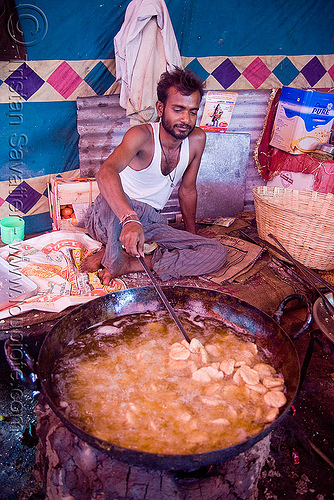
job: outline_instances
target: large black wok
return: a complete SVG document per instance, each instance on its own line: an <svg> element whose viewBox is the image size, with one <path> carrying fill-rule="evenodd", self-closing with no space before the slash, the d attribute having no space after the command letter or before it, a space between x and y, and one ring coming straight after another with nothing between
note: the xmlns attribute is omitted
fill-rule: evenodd
<svg viewBox="0 0 334 500"><path fill-rule="evenodd" d="M45 395L50 406L66 427L90 445L109 454L114 458L133 464L168 470L193 470L206 466L223 462L245 451L267 435L285 417L293 402L297 392L300 376L300 366L296 350L291 340L277 322L267 315L249 304L229 295L211 290L177 286L162 288L175 310L191 310L201 315L219 318L245 331L269 357L274 367L284 375L287 391L287 404L282 410L277 420L258 434L234 446L206 453L186 455L171 455L155 454L127 449L99 439L83 431L66 417L58 404L52 380L52 373L56 360L62 357L65 348L71 340L75 339L86 329L97 323L110 318L137 313L162 310L164 306L153 287L142 287L116 292L96 299L75 309L54 326L45 339L40 350L38 361L38 372L42 391Z"/></svg>

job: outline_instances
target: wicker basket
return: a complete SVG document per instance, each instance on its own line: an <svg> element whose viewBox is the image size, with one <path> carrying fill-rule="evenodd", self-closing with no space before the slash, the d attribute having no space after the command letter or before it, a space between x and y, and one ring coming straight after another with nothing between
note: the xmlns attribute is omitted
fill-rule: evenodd
<svg viewBox="0 0 334 500"><path fill-rule="evenodd" d="M276 187L260 186L253 189L258 234L263 239L275 245L275 241L268 237L271 232L290 254L301 263L311 268L322 270L329 270L334 269L334 195L321 193L313 191L303 191Z"/></svg>

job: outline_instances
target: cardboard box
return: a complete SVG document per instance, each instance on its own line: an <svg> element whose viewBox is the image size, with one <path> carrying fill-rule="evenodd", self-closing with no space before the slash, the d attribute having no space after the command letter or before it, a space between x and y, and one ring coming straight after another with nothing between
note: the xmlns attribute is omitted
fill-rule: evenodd
<svg viewBox="0 0 334 500"><path fill-rule="evenodd" d="M292 189L313 191L314 187L314 175L301 172L285 171L281 170L272 180L267 182L267 186L280 187L288 189Z"/></svg>
<svg viewBox="0 0 334 500"><path fill-rule="evenodd" d="M99 193L99 189L95 178L71 178L65 179L57 177L51 177L48 187L48 194L50 215L53 221L53 229L58 230L62 230L85 231L83 220L86 210L93 202ZM64 217L63 212L64 208L70 208L74 212L67 218Z"/></svg>
<svg viewBox="0 0 334 500"><path fill-rule="evenodd" d="M334 118L334 94L297 89L283 86L277 110L270 145L277 148L293 154L300 154L315 150L317 145L328 142Z"/></svg>

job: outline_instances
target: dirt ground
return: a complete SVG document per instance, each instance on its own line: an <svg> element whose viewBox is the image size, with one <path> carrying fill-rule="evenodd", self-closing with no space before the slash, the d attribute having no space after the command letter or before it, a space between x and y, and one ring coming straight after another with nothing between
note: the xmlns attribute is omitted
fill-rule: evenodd
<svg viewBox="0 0 334 500"><path fill-rule="evenodd" d="M311 338L315 338L314 349L299 393L294 404L294 411L272 432L270 457L262 470L259 482L259 500L334 500L334 345L312 325L313 330L295 341L295 345L302 365ZM0 423L0 500L43 500L45 496L40 485L36 484L33 473L36 451L34 399L30 391L26 389L12 376L3 353L3 336L0 340L0 414L5 417ZM280 287L277 292L282 292L283 280L274 283L272 274L265 274L261 270L255 283L256 287L251 292L250 298L255 297L254 290L258 295L265 282L270 282L273 288ZM300 321L302 310L290 310L284 318L282 325L287 332L292 331ZM27 342L32 353L37 357L40 341L31 339ZM240 282L235 285L234 291L238 294L245 284ZM18 414L19 422L12 418L14 413ZM202 500L213 500L207 497Z"/></svg>

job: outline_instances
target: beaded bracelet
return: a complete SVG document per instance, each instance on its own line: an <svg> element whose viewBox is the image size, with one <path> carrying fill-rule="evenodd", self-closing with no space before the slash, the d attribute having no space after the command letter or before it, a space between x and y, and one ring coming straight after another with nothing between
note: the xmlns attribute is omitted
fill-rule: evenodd
<svg viewBox="0 0 334 500"><path fill-rule="evenodd" d="M131 222L135 222L141 225L142 227L142 223L138 220L132 219L128 219L130 220L126 220L122 225L123 228L126 224L127 224Z"/></svg>
<svg viewBox="0 0 334 500"><path fill-rule="evenodd" d="M123 225L126 220L130 217L130 218L137 217L138 217L137 213L134 211L132 211L128 213L123 216L120 220L120 224Z"/></svg>

